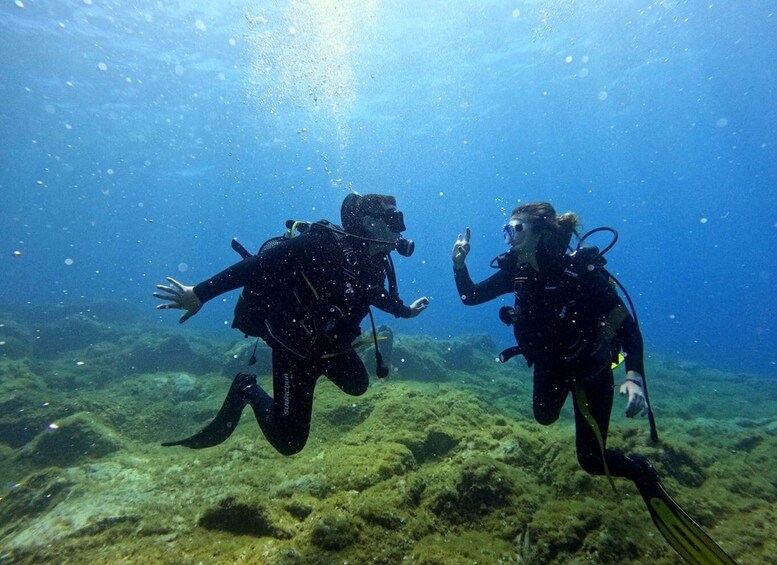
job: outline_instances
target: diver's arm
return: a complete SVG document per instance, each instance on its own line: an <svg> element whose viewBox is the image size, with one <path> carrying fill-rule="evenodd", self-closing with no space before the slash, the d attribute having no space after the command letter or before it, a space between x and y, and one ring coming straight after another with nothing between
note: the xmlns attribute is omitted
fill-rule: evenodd
<svg viewBox="0 0 777 565"><path fill-rule="evenodd" d="M427 308L430 302L427 297L422 297L417 299L408 306L405 306L400 296L392 297L390 292L383 287L380 292L373 297L370 304L385 312L392 314L398 318L412 318L418 316L421 312Z"/></svg>
<svg viewBox="0 0 777 565"><path fill-rule="evenodd" d="M195 286L194 291L199 299L204 303L224 293L255 283L265 291L272 292L302 268L308 258L315 255L311 250L319 241L314 234L308 235L304 234L265 249L259 254L248 257Z"/></svg>
<svg viewBox="0 0 777 565"><path fill-rule="evenodd" d="M378 294L371 300L370 304L385 312L393 315L398 318L410 318L410 308L404 305L403 301L400 299L393 299L389 291L383 288L379 294Z"/></svg>
<svg viewBox="0 0 777 565"><path fill-rule="evenodd" d="M640 329L633 317L627 311L624 304L623 309L627 312L626 316L618 328L616 334L621 344L626 357L625 362L628 377L628 373L636 373L641 377L644 373L644 349L643 338Z"/></svg>
<svg viewBox="0 0 777 565"><path fill-rule="evenodd" d="M638 414L646 415L648 408L643 389L644 363L643 340L639 327L632 316L628 312L621 302L622 309L626 311L626 316L617 331L617 335L622 345L625 355L626 377L619 390L620 394L627 397L626 416L632 417Z"/></svg>
<svg viewBox="0 0 777 565"><path fill-rule="evenodd" d="M259 275L267 264L266 257L257 255L247 258L229 267L212 277L194 286L194 292L201 302L204 303L222 294L242 287L252 280L252 278Z"/></svg>
<svg viewBox="0 0 777 565"><path fill-rule="evenodd" d="M468 226L463 234L459 234L452 251L454 278L460 298L465 305L476 305L481 304L513 290L512 275L506 270L501 270L481 283L475 284L470 277L465 261L471 249L471 231Z"/></svg>
<svg viewBox="0 0 777 565"><path fill-rule="evenodd" d="M597 341L605 346L609 349L618 330L629 315L629 313L622 302L620 300L610 311L601 324Z"/></svg>
<svg viewBox="0 0 777 565"><path fill-rule="evenodd" d="M500 270L492 276L477 284L473 282L469 274L467 266L464 265L458 269L454 268L454 278L459 295L463 304L468 305L478 305L489 301L502 295L513 291L513 276L508 270L504 269Z"/></svg>

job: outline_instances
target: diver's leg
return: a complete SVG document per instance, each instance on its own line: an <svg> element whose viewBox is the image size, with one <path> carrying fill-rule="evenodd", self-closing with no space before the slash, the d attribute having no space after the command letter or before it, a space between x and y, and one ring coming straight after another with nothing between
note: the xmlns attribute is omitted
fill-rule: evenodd
<svg viewBox="0 0 777 565"><path fill-rule="evenodd" d="M251 400L254 395L254 391L258 388L255 375L240 373L235 376L221 408L213 420L198 433L186 439L163 443L162 446L174 446L179 445L196 449L214 446L223 442L231 435L238 423L244 408Z"/></svg>
<svg viewBox="0 0 777 565"><path fill-rule="evenodd" d="M566 398L568 391L559 372L539 364L535 364L533 380L533 411L536 421L543 425L550 425L557 420Z"/></svg>
<svg viewBox="0 0 777 565"><path fill-rule="evenodd" d="M356 352L352 350L346 353L331 358L327 360L324 366L324 374L328 378L345 393L354 396L359 396L365 393L369 385L369 376L364 364Z"/></svg>
<svg viewBox="0 0 777 565"><path fill-rule="evenodd" d="M251 405L258 423L266 438L274 448L284 455L291 455L300 451L306 443L309 433L312 410L313 394L317 378L322 373L318 363L303 359L279 347L273 349L272 355L273 373L273 398L257 387L257 393Z"/></svg>
<svg viewBox="0 0 777 565"><path fill-rule="evenodd" d="M584 382L575 384L575 400L574 407L576 426L576 443L578 462L585 471L593 475L608 474L612 476L632 478L640 469L631 459L619 451L606 448L610 417L614 396L614 380L611 368L606 368Z"/></svg>

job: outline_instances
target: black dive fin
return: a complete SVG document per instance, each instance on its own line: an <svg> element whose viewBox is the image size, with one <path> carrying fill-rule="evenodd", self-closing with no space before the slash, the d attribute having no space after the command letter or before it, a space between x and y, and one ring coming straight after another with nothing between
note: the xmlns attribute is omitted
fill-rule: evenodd
<svg viewBox="0 0 777 565"><path fill-rule="evenodd" d="M646 472L644 477L635 482L647 506L653 521L665 539L683 558L688 563L694 565L736 565L736 561L725 552L669 495L661 483L652 467L648 463L649 468Z"/></svg>
<svg viewBox="0 0 777 565"><path fill-rule="evenodd" d="M234 432L243 411L249 400L246 390L252 386L256 386L256 376L244 373L238 373L234 379L220 410L212 421L199 432L190 437L180 440L162 443L162 446L175 446L179 445L194 449L198 449L215 446L225 441Z"/></svg>

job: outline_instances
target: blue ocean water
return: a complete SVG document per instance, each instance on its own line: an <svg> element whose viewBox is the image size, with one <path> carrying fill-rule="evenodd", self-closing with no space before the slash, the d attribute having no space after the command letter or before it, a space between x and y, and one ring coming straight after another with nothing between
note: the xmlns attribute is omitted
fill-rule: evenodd
<svg viewBox="0 0 777 565"><path fill-rule="evenodd" d="M228 246L233 236L252 248L283 231L285 219L337 219L341 200L351 190L395 194L417 248L412 258L396 258L400 290L406 302L425 295L433 299L427 312L413 320L392 322L398 332L451 336L489 332L501 346L511 345L511 334L497 321L498 302L471 309L460 304L451 275L450 251L457 234L470 225L473 235L469 266L476 280L489 275L489 260L504 250L500 229L515 205L539 199L580 214L586 228L608 225L620 231L620 241L608 255L610 268L628 288L640 316L647 352L678 357L726 370L777 376L776 286L777 276L777 73L777 2L656 2L628 0L531 2L289 1L285 2L201 1L5 0L0 7L0 34L2 118L0 122L0 303L49 307L119 300L159 326L173 327L178 316L155 310L154 286L169 275L194 285L238 259ZM236 293L210 303L187 325L227 335Z"/></svg>

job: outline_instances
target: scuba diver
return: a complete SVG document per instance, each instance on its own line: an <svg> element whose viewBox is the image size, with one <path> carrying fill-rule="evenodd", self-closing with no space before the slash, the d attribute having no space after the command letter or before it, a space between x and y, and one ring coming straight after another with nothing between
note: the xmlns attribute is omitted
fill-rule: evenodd
<svg viewBox="0 0 777 565"><path fill-rule="evenodd" d="M265 437L276 450L285 455L295 454L303 448L309 435L314 388L319 376L324 375L348 395L359 396L366 392L369 382L367 369L354 348L354 340L361 335L360 322L368 313L372 322L378 377L385 377L389 373L378 348L370 305L401 318L414 318L428 306L429 300L423 296L407 307L400 299L390 252L396 250L400 255L411 256L415 243L399 235L406 229L402 212L398 210L394 196L351 193L344 199L341 209L342 228L325 220L308 224L290 223L290 233L267 241L256 255L252 255L233 239L233 247L245 258L215 276L192 287L167 277L168 285L158 285L154 297L167 301L156 308L184 310L181 324L198 312L204 303L226 292L242 287L232 327L264 340L272 351L273 398L257 384L255 375L239 373L234 379L218 414L203 430L188 438L162 444L166 446L179 445L197 449L221 444L233 432L246 405L250 405Z"/></svg>
<svg viewBox="0 0 777 565"><path fill-rule="evenodd" d="M617 234L607 227L616 237L602 253L595 247L581 247L583 240L595 230L579 238L580 242L574 252L568 253L572 235L578 235L579 217L573 213L558 215L551 204L542 202L522 205L514 209L503 233L510 250L491 261L497 273L475 285L464 262L470 250L471 229L459 235L452 252L455 284L464 305L477 305L512 292L515 297L514 307L502 307L499 318L512 327L518 345L504 351L500 356L502 362L520 353L533 368L533 414L540 424L549 425L556 421L568 394L573 395L578 463L591 475L606 475L615 489L613 477L625 477L634 482L647 505L654 522L672 547L690 563L708 564L735 563L672 499L663 487L653 466L645 458L606 448L606 443L614 392L613 368L622 350L625 357L626 376L618 391L627 398L626 416L649 415L652 439L658 440L648 400L643 358L643 340L638 324L621 299L612 281L618 282L604 269L604 254L614 245Z"/></svg>

